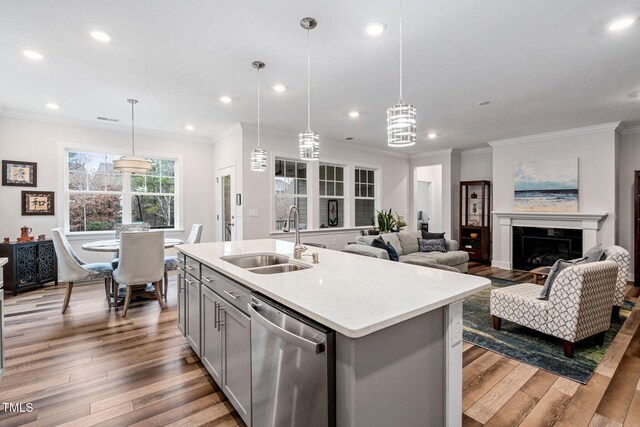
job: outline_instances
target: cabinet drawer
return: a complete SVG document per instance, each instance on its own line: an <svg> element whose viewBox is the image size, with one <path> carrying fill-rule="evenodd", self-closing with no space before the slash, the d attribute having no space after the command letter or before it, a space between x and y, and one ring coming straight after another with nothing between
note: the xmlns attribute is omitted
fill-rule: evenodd
<svg viewBox="0 0 640 427"><path fill-rule="evenodd" d="M212 269L202 264L202 283L214 291L228 302L244 313L248 313L247 305L250 303L250 290Z"/></svg>
<svg viewBox="0 0 640 427"><path fill-rule="evenodd" d="M461 249L469 253L469 257L472 259L482 258L482 253L481 249L477 248L463 248L465 247L461 248Z"/></svg>
<svg viewBox="0 0 640 427"><path fill-rule="evenodd" d="M199 280L201 276L200 275L200 263L194 259L191 258L187 256L184 256L184 262L182 266L187 273Z"/></svg>

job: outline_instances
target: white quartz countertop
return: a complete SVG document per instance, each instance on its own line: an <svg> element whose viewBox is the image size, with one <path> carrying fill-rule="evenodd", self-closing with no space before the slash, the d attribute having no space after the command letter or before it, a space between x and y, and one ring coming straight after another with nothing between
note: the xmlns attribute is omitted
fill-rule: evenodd
<svg viewBox="0 0 640 427"><path fill-rule="evenodd" d="M313 267L308 269L276 274L257 274L223 261L220 257L237 254L266 253L277 253L291 257L293 253L293 243L279 240L266 239L229 242L218 242L176 246L178 250L254 290L261 293L298 312L350 338L358 338L460 300L488 287L491 282L485 278L363 256L333 250L310 247L305 253L318 252L320 264L311 264L310 257L303 257L302 262Z"/></svg>

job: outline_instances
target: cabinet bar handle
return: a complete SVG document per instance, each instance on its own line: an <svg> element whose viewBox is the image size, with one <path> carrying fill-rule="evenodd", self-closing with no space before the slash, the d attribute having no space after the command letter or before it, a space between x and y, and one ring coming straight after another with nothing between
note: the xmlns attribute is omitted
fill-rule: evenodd
<svg viewBox="0 0 640 427"><path fill-rule="evenodd" d="M193 271L193 267L190 266L185 264L185 267L186 269L191 271L192 269Z"/></svg>
<svg viewBox="0 0 640 427"><path fill-rule="evenodd" d="M224 311L224 307L219 304L218 305L218 316L217 331L219 332L222 325L226 324L222 322L221 319L222 312Z"/></svg>
<svg viewBox="0 0 640 427"><path fill-rule="evenodd" d="M208 283L213 283L214 281L214 279L211 279L205 276L202 276L202 279Z"/></svg>
<svg viewBox="0 0 640 427"><path fill-rule="evenodd" d="M217 328L218 316L217 311L218 313L218 306L217 301L214 300L214 328Z"/></svg>
<svg viewBox="0 0 640 427"><path fill-rule="evenodd" d="M185 277L184 281L185 280L189 285L191 285L195 283L197 282L194 280L190 280Z"/></svg>
<svg viewBox="0 0 640 427"><path fill-rule="evenodd" d="M226 291L225 289L224 294L225 294L232 298L232 299L237 300L239 297L239 295L234 295L234 291Z"/></svg>

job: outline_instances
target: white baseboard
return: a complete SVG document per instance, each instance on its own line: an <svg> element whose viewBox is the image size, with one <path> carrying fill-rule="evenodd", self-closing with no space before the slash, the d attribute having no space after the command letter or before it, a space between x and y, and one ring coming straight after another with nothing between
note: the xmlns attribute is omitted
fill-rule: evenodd
<svg viewBox="0 0 640 427"><path fill-rule="evenodd" d="M507 270L511 269L511 265L509 261L492 260L492 267L494 267L503 269L507 269Z"/></svg>

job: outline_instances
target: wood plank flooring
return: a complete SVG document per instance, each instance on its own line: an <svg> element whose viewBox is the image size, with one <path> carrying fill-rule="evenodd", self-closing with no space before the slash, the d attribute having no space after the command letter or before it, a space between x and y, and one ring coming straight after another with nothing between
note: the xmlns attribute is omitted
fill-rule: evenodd
<svg viewBox="0 0 640 427"><path fill-rule="evenodd" d="M176 328L175 278L171 280L167 310L161 311L155 301L133 303L126 318L107 308L102 283L75 287L67 315L60 315L65 286L50 286L5 299L6 373L0 384L0 402L32 402L34 411L22 413L5 412L0 404L0 426L28 425L33 426L126 426L197 425L238 426L244 425L222 391L215 385ZM609 349L590 382L582 385L469 344L465 344L463 358L463 426L639 426L640 420L640 308L636 307ZM502 270L474 264L472 273L519 281L529 281L532 275L524 272ZM628 298L636 301L640 290L630 287Z"/></svg>

